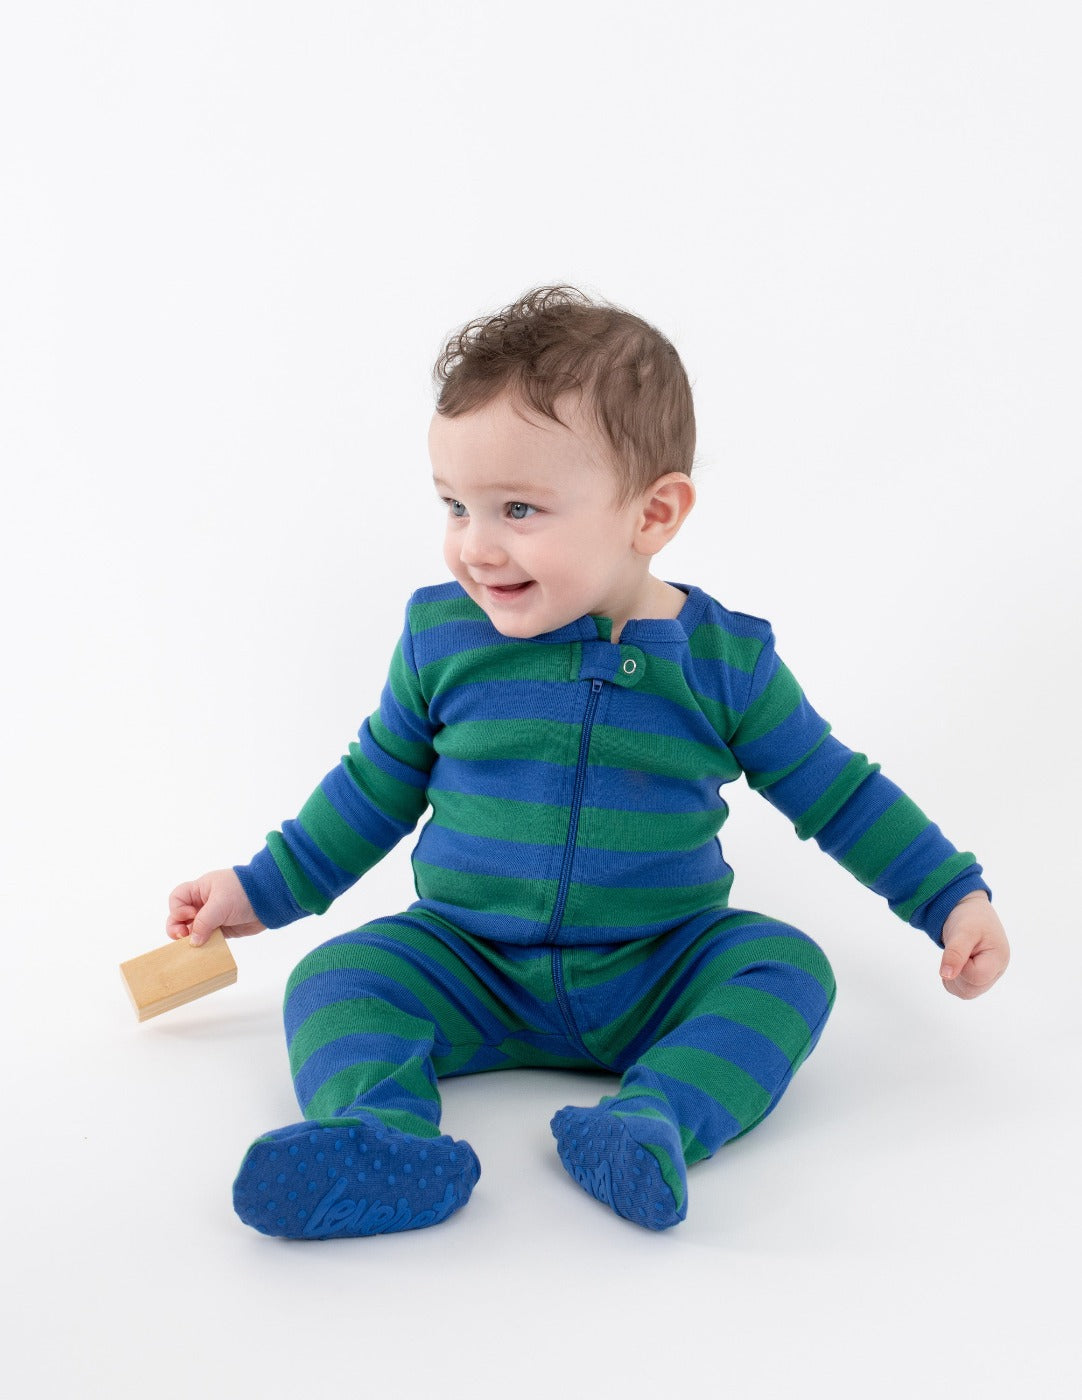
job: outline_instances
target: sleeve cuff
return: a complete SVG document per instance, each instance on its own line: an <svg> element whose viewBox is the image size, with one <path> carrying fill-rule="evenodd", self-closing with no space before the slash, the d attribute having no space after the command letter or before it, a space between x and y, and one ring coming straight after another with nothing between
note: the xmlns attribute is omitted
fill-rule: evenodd
<svg viewBox="0 0 1082 1400"><path fill-rule="evenodd" d="M969 893L980 890L985 892L991 900L992 892L982 878L982 867L978 865L965 871L943 889L915 915L912 922L925 931L939 947L943 947L942 929L948 915L958 902Z"/></svg>
<svg viewBox="0 0 1082 1400"><path fill-rule="evenodd" d="M304 916L309 912L299 905L293 897L268 847L264 847L247 865L233 866L256 916L268 929L282 927Z"/></svg>

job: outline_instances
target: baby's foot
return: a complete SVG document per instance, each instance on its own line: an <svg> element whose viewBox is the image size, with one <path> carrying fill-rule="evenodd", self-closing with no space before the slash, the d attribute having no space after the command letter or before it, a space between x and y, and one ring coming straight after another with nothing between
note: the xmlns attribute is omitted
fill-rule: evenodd
<svg viewBox="0 0 1082 1400"><path fill-rule="evenodd" d="M587 1191L622 1216L649 1229L660 1230L679 1223L687 1214L686 1170L678 1134L670 1122L648 1118L650 1142L638 1140L628 1125L636 1123L636 1115L622 1116L606 1108L581 1108L568 1106L559 1111L550 1121L560 1158L567 1172ZM663 1174L658 1152L663 1153L669 1174L679 1191L679 1199Z"/></svg>
<svg viewBox="0 0 1082 1400"><path fill-rule="evenodd" d="M234 1208L243 1222L271 1236L311 1239L371 1235L424 1227L442 1221L467 1202L481 1170L470 1144L445 1136L422 1138L385 1125L372 1114L328 1123L301 1123L276 1130L257 1140L248 1150L233 1187Z"/></svg>

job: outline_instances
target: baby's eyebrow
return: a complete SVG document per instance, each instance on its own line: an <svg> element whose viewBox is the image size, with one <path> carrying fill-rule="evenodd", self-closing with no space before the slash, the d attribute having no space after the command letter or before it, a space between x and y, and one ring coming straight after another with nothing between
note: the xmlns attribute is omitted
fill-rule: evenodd
<svg viewBox="0 0 1082 1400"><path fill-rule="evenodd" d="M521 482L497 482L485 484L485 491L499 494L516 501L534 499L544 497L552 498L557 494L553 489L536 484ZM453 488L440 477L434 477L433 481L436 489L453 493Z"/></svg>

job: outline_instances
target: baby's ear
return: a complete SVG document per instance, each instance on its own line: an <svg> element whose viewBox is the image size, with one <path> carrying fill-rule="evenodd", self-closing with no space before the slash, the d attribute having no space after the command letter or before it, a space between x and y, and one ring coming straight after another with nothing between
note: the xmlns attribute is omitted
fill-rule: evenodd
<svg viewBox="0 0 1082 1400"><path fill-rule="evenodd" d="M671 472L660 477L644 492L636 543L639 552L653 555L674 537L695 504L696 495L693 483L687 473Z"/></svg>

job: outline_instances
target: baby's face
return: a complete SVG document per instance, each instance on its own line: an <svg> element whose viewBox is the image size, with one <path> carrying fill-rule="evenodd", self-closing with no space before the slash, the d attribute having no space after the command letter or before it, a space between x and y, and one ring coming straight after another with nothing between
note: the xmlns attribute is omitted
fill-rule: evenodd
<svg viewBox="0 0 1082 1400"><path fill-rule="evenodd" d="M584 615L596 614L625 620L634 614L649 562L633 549L634 525L642 505L636 498L626 505L617 504L617 482L596 429L586 423L577 404L561 401L559 411L573 429L514 407L509 396L502 395L485 407L452 419L435 414L428 434L436 491L447 507L444 559L455 578L504 636L526 638L555 630Z"/></svg>

